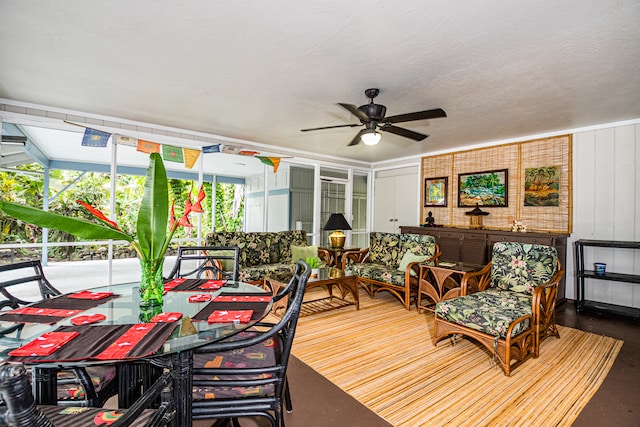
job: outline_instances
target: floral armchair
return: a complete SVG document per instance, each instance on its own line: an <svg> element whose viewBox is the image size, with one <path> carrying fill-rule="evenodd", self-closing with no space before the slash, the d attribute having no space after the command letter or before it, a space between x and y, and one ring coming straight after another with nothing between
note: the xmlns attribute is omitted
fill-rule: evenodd
<svg viewBox="0 0 640 427"><path fill-rule="evenodd" d="M419 268L421 262L435 262L440 254L438 247L433 236L427 235L372 232L370 236L370 243L369 248L357 251L346 251L342 258L342 265L345 271L358 276L358 284L366 290L372 299L378 291L388 291L398 298L408 311L412 294L417 293Z"/></svg>
<svg viewBox="0 0 640 427"><path fill-rule="evenodd" d="M512 370L531 357L538 358L540 343L548 336L560 337L555 321L554 312L558 285L563 274L556 250L552 247L511 242L499 242L494 245L492 261L479 272L468 274L462 284L461 296L440 302L436 305L434 345L447 336L454 335L460 334L477 340L491 352L495 361L508 377Z"/></svg>

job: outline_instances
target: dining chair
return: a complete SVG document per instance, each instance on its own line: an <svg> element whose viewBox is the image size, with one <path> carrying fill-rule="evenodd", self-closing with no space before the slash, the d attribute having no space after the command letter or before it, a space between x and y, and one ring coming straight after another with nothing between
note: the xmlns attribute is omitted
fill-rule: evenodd
<svg viewBox="0 0 640 427"><path fill-rule="evenodd" d="M238 267L239 247L209 246L185 246L187 247L179 247L175 265L168 277L170 279L189 277L194 278L201 278L216 279L238 280Z"/></svg>
<svg viewBox="0 0 640 427"><path fill-rule="evenodd" d="M0 302L0 311L16 309L22 306L61 295L59 291L48 281L44 274L43 268L39 260L30 260L0 266ZM57 371L57 399L59 405L71 405L102 406L107 399L116 393L116 368L111 366L97 366L93 367ZM15 324L6 328L0 328L0 337L7 340L14 339L18 342L24 325L20 324ZM33 289L37 286L38 293Z"/></svg>
<svg viewBox="0 0 640 427"><path fill-rule="evenodd" d="M294 275L285 289L290 302L286 311L277 323L264 332L254 331L242 332L223 341L194 350L193 389L193 404L192 409L193 419L231 419L235 425L239 425L238 417L259 416L267 418L273 427L284 426L284 407L288 411L292 411L292 404L286 377L287 367L304 294L311 269L304 261L297 261Z"/></svg>
<svg viewBox="0 0 640 427"><path fill-rule="evenodd" d="M106 409L95 407L81 407L75 408L50 405L36 405L31 389L27 371L22 364L5 364L0 366L0 425L16 427L69 427L95 425L108 425L112 427L134 426L139 427L153 427L164 426L172 419L172 414L167 411L167 405L161 404L152 409L164 389L171 384L171 376L169 372L163 374L155 383L145 390L144 394L129 409Z"/></svg>

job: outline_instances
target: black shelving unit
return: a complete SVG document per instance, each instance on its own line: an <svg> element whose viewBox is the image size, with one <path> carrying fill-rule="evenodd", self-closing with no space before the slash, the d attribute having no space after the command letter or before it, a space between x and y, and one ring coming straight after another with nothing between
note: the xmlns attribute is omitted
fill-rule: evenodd
<svg viewBox="0 0 640 427"><path fill-rule="evenodd" d="M600 312L604 312L633 317L640 318L640 309L632 307L624 306L589 300L585 299L585 279L591 279L622 282L640 284L640 275L630 274L624 274L607 271L603 274L598 274L593 270L586 270L584 264L584 252L587 247L622 249L640 249L640 242L628 241L581 240L574 242L575 254L575 275L577 287L577 300L576 307L578 312L585 311Z"/></svg>

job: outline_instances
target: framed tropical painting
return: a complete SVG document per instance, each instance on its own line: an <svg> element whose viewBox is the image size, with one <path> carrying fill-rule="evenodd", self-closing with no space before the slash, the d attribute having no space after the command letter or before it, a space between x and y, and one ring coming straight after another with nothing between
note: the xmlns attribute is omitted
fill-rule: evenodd
<svg viewBox="0 0 640 427"><path fill-rule="evenodd" d="M460 174L458 176L458 207L480 206L493 207L508 207L508 169L498 170Z"/></svg>
<svg viewBox="0 0 640 427"><path fill-rule="evenodd" d="M441 177L437 178L426 178L424 185L424 207L446 207L447 205L448 177Z"/></svg>
<svg viewBox="0 0 640 427"><path fill-rule="evenodd" d="M546 166L548 167L529 168L525 168L525 183L524 206L559 206L560 178L560 166Z"/></svg>

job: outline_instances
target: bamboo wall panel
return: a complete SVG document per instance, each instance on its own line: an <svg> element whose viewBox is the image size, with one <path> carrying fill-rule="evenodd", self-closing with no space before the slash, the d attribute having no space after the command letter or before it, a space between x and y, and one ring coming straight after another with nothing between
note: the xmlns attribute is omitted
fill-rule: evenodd
<svg viewBox="0 0 640 427"><path fill-rule="evenodd" d="M527 224L535 224L536 228L551 231L566 231L570 230L571 189L570 185L571 179L571 151L570 136L561 137L538 140L529 142L521 145L521 172L522 178L520 190L523 196L520 206L519 218ZM527 168L538 168L559 165L560 173L560 182L558 206L524 206L524 176Z"/></svg>
<svg viewBox="0 0 640 427"><path fill-rule="evenodd" d="M422 172L423 184L425 178L448 176L448 194L447 207L422 207L421 218L426 218L428 211L432 212L437 224L456 227L469 227L470 217L465 213L473 209L469 207L458 207L459 174L465 174L508 169L507 207L480 207L490 215L483 217L484 229L511 229L514 220L523 220L528 230L567 233L571 232L572 201L571 134L549 138L477 149L442 155L423 157L422 162ZM524 206L525 172L527 168L539 168L558 165L560 172L559 206ZM420 195L424 202L424 183Z"/></svg>

